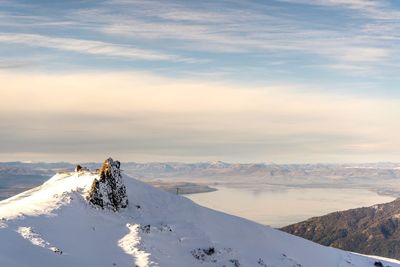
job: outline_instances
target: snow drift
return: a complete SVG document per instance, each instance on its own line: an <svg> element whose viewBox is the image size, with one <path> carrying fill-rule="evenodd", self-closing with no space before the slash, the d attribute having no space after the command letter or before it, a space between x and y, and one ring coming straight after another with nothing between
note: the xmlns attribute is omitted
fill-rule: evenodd
<svg viewBox="0 0 400 267"><path fill-rule="evenodd" d="M101 174L87 171L69 173L59 173L40 186L8 199L0 202L0 266L15 267L28 266L32 267L55 266L163 266L168 267L209 266L302 267L373 266L377 264L384 266L400 266L399 261L378 259L322 246L311 242L247 220L211 210L197 205L184 197L161 191L127 176L122 177L125 185L119 184L120 188L126 188L126 196L120 198L117 207L108 194L112 191L101 189L101 198L110 208L103 208L90 202L92 185L95 180L102 181ZM107 161L110 173L122 183L118 164L113 161Z"/></svg>

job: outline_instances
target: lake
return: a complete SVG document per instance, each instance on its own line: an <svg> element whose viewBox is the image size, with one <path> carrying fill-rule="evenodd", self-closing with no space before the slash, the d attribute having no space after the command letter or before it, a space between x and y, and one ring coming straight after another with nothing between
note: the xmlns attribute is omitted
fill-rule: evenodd
<svg viewBox="0 0 400 267"><path fill-rule="evenodd" d="M333 188L294 188L278 186L272 186L267 189L257 189L245 188L243 189L217 186L218 191L186 195L188 198L201 205L209 208L245 218L274 227L280 227L305 220L311 217L323 215L332 212L393 201L395 197L380 195L367 189Z"/></svg>

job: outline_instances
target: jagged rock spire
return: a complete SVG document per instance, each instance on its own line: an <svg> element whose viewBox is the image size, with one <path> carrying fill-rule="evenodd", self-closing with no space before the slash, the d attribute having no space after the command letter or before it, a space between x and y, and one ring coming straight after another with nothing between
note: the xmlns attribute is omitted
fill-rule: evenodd
<svg viewBox="0 0 400 267"><path fill-rule="evenodd" d="M115 160L114 162L112 158L108 158L103 164L100 171L100 179L94 179L91 189L87 198L89 202L96 206L103 208L108 208L116 211L122 208L126 208L128 205L128 200L126 192L126 188L124 184L123 184L120 167L120 162Z"/></svg>

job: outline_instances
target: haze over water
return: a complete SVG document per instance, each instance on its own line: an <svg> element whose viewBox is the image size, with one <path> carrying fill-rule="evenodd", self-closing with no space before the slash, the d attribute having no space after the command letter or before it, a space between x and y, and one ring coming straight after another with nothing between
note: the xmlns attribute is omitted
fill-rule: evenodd
<svg viewBox="0 0 400 267"><path fill-rule="evenodd" d="M254 189L247 188L243 189L224 187L217 187L219 191L188 195L187 197L199 204L213 209L255 221L259 223L269 225L273 227L280 227L305 220L314 216L318 216L337 211L383 203L392 201L395 197L381 195L365 189L356 189L348 188L344 189L330 188L298 188L272 187L269 189Z"/></svg>

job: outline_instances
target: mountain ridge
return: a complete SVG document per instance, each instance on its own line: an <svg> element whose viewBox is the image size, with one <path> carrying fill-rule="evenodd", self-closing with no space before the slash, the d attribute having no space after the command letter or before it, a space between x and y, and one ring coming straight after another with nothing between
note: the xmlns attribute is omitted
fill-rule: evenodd
<svg viewBox="0 0 400 267"><path fill-rule="evenodd" d="M257 266L303 267L372 266L378 261L385 266L400 266L400 262L388 259L373 258L322 246L311 242L241 218L204 208L183 197L158 190L144 183L127 176L123 176L130 205L116 212L111 210L93 207L86 199L94 180L99 178L99 173L84 171L83 172L59 173L40 186L0 202L0 265L9 267L30 266L152 266L175 267L200 266L204 267L213 266Z"/></svg>
<svg viewBox="0 0 400 267"><path fill-rule="evenodd" d="M311 218L305 221L290 225L282 228L283 231L308 239L321 244L359 253L379 255L380 256L400 259L400 197L392 202L365 207L335 212L322 216Z"/></svg>

